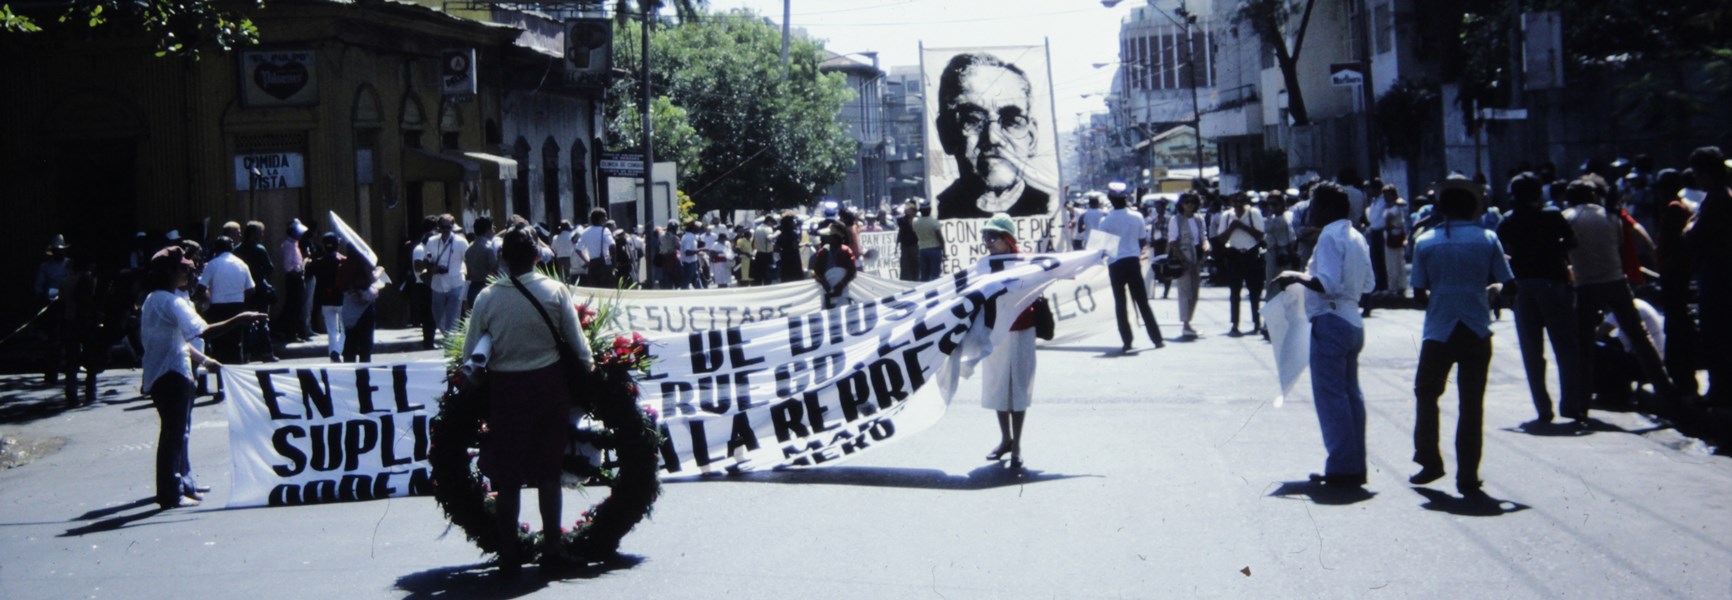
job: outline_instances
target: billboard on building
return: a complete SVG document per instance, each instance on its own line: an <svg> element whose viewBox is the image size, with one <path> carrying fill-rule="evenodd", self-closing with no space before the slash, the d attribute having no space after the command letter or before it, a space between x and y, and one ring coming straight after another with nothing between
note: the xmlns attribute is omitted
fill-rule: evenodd
<svg viewBox="0 0 1732 600"><path fill-rule="evenodd" d="M246 50L238 53L242 105L248 107L302 106L317 104L318 86L315 53L311 49Z"/></svg>

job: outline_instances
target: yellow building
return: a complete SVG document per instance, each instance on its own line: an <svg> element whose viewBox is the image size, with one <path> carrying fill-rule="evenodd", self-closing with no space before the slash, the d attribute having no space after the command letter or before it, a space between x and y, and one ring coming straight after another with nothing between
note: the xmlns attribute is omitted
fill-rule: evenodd
<svg viewBox="0 0 1732 600"><path fill-rule="evenodd" d="M46 243L57 233L95 259L103 271L124 265L136 232L174 230L188 239L214 236L223 221L262 220L267 226L269 247L276 248L291 217L325 231L330 210L368 238L395 279L407 271L404 243L425 214L452 213L466 224L476 216L519 214L551 223L588 209L595 190L592 165L605 75L579 73L563 58L560 23L515 12L493 23L453 16L426 6L385 1L275 0L253 15L262 43L227 54L209 52L200 60L156 58L147 39L97 31L90 40L63 34L11 35L0 41L0 59L10 66L0 125L0 191L15 232L0 239L5 272L32 276ZM27 285L0 290L0 324L17 323L36 309ZM387 296L384 324L398 323L391 298Z"/></svg>

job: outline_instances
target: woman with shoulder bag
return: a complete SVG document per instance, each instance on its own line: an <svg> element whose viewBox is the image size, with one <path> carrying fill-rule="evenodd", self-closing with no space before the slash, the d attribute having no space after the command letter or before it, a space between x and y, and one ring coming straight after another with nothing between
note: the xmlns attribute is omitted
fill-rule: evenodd
<svg viewBox="0 0 1732 600"><path fill-rule="evenodd" d="M1175 262L1183 268L1183 273L1173 277L1179 286L1179 305L1180 319L1183 325L1183 337L1194 338L1198 335L1191 323L1199 299L1201 275L1201 260L1208 250L1203 219L1197 212L1201 203L1200 197L1194 192L1188 192L1180 196L1177 214L1169 221L1168 238L1169 242L1168 255L1170 262Z"/></svg>
<svg viewBox="0 0 1732 600"><path fill-rule="evenodd" d="M981 362L983 391L982 406L996 411L1001 437L1000 443L986 456L987 460L1001 460L1007 453L1011 456L1009 466L1019 470L1023 465L1020 443L1026 411L1031 403L1033 377L1036 367L1037 306L1031 306L1015 316L1007 338ZM1015 224L1006 213L997 213L983 225L980 233L989 255L1019 254L1014 236Z"/></svg>
<svg viewBox="0 0 1732 600"><path fill-rule="evenodd" d="M463 356L470 356L484 335L492 342L488 363L489 435L480 452L479 465L497 493L497 529L503 540L517 539L522 486L537 487L545 544L543 551L544 563L570 563L560 544L561 466L571 421L572 386L569 378L582 376L561 356L574 358L580 371L593 370L593 359L568 287L534 270L539 253L533 231L521 225L502 233L501 257L508 275L484 289L476 298L465 336ZM501 574L514 577L522 567L518 547L511 543L502 544L498 560Z"/></svg>

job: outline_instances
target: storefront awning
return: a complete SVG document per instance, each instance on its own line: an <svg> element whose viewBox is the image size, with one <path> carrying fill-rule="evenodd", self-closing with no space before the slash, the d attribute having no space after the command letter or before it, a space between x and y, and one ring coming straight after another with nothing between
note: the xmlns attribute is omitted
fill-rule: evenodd
<svg viewBox="0 0 1732 600"><path fill-rule="evenodd" d="M517 161L508 158L477 152L437 152L409 147L403 155L404 180L408 182L455 182L514 179L517 171Z"/></svg>
<svg viewBox="0 0 1732 600"><path fill-rule="evenodd" d="M519 164L516 160L496 155L478 152L463 152L462 156L480 162L480 177L485 180L512 180L516 178Z"/></svg>

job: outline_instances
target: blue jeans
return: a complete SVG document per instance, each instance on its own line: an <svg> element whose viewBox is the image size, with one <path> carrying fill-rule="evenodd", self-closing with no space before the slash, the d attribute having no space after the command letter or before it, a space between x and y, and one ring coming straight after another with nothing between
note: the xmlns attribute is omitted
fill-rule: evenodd
<svg viewBox="0 0 1732 600"><path fill-rule="evenodd" d="M166 373L153 382L148 392L161 423L156 458L156 500L160 503L173 504L182 496L192 493L196 489L190 473L190 464L187 447L190 434L190 417L193 405L193 382L178 373Z"/></svg>
<svg viewBox="0 0 1732 600"><path fill-rule="evenodd" d="M1313 397L1327 454L1325 475L1361 475L1367 473L1365 438L1366 416L1363 394L1359 382L1357 361L1364 344L1364 329L1354 326L1338 316L1326 314L1311 319L1310 364Z"/></svg>
<svg viewBox="0 0 1732 600"><path fill-rule="evenodd" d="M1547 367L1543 347L1548 335L1559 373L1561 401L1556 412L1567 418L1585 417L1587 409L1585 381L1581 367L1574 288L1566 282L1537 278L1522 278L1517 280L1517 294L1514 307L1514 318L1524 367L1537 415L1541 420L1550 420L1554 415L1551 398L1547 388Z"/></svg>
<svg viewBox="0 0 1732 600"><path fill-rule="evenodd" d="M705 286L700 273L701 262L696 261L681 263L681 275L680 288L685 289L703 289Z"/></svg>
<svg viewBox="0 0 1732 600"><path fill-rule="evenodd" d="M920 281L932 281L938 279L942 273L942 263L944 255L942 246L932 248L923 248L919 250Z"/></svg>

